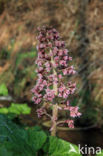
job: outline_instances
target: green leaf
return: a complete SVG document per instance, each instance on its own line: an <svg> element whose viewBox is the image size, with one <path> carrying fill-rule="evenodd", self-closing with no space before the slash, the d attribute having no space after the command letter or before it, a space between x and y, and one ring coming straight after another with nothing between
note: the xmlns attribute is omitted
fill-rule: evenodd
<svg viewBox="0 0 103 156"><path fill-rule="evenodd" d="M103 151L102 149L101 153L96 155L97 156L103 156Z"/></svg>
<svg viewBox="0 0 103 156"><path fill-rule="evenodd" d="M0 144L0 156L13 156L13 153L7 150L4 145Z"/></svg>
<svg viewBox="0 0 103 156"><path fill-rule="evenodd" d="M23 114L30 114L31 110L31 108L26 104L20 104L12 103L10 107L7 108L3 107L5 108L0 108L0 113L5 114L14 114L18 115ZM14 117L15 117L15 116L14 115Z"/></svg>
<svg viewBox="0 0 103 156"><path fill-rule="evenodd" d="M36 156L38 151L39 150L41 149L43 145L46 141L47 136L46 135L39 127L37 128L38 127L29 128L26 130L23 128L22 128L15 124L6 117L6 115L4 115L0 114L0 144L4 145L5 149L1 150L5 152L6 150L13 153L13 156ZM39 131L36 130L39 129Z"/></svg>
<svg viewBox="0 0 103 156"><path fill-rule="evenodd" d="M8 90L5 84L4 83L0 85L0 95L7 96L8 94Z"/></svg>
<svg viewBox="0 0 103 156"><path fill-rule="evenodd" d="M7 114L8 112L8 108L0 108L0 113Z"/></svg>
<svg viewBox="0 0 103 156"><path fill-rule="evenodd" d="M4 145L2 144L4 144L7 151L9 151L13 153L13 156L15 155L16 156L32 156L32 155L36 156L36 152L33 148L32 150L32 146L30 146L27 142L28 134L27 130L24 129L19 127L19 126L13 123L12 121L8 120L8 119L5 115L1 115L0 113L0 144Z"/></svg>
<svg viewBox="0 0 103 156"><path fill-rule="evenodd" d="M32 128L34 129L33 130L37 131L41 131L42 130L40 126L36 126Z"/></svg>
<svg viewBox="0 0 103 156"><path fill-rule="evenodd" d="M1 143L7 139L11 140L11 134L13 134L13 130L14 132L17 128L17 127L15 124L11 124L13 123L9 120L8 119L5 115L0 114L0 141Z"/></svg>
<svg viewBox="0 0 103 156"><path fill-rule="evenodd" d="M44 131L36 131L35 128L30 128L32 129L28 129L28 137L29 135L28 139L28 143L31 147L32 145L33 150L34 148L36 152L37 151L41 149L46 141L47 137Z"/></svg>
<svg viewBox="0 0 103 156"><path fill-rule="evenodd" d="M30 106L29 108L27 104L20 104L12 103L10 107L8 109L8 113L13 113L18 115L23 114L30 114L31 110Z"/></svg>
<svg viewBox="0 0 103 156"><path fill-rule="evenodd" d="M43 150L46 154L48 152L49 148L49 139L48 137L44 145L43 146Z"/></svg>
<svg viewBox="0 0 103 156"><path fill-rule="evenodd" d="M59 139L55 137L50 136L50 141L49 145L50 143L49 150L49 155L52 156L81 156L79 153L78 147L77 146L65 141L61 139ZM71 148L75 149L74 150L72 153Z"/></svg>

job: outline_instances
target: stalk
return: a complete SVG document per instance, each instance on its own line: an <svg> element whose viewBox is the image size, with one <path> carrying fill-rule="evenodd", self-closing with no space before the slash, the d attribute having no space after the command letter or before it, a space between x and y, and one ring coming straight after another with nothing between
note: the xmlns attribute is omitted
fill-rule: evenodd
<svg viewBox="0 0 103 156"><path fill-rule="evenodd" d="M53 106L52 115L52 127L51 136L56 136L57 126L58 112L58 104L54 104ZM53 83L53 90L55 91L55 95L59 94L58 93L58 88L57 84ZM57 73L54 67L53 68L53 74L56 75L57 75ZM55 63L52 55L51 59L51 63L54 64Z"/></svg>
<svg viewBox="0 0 103 156"><path fill-rule="evenodd" d="M57 120L56 122L58 115L58 105L56 104L57 105L53 105L53 108L52 117L53 115L52 120L52 128L53 128L51 132L51 136L56 136L57 126Z"/></svg>

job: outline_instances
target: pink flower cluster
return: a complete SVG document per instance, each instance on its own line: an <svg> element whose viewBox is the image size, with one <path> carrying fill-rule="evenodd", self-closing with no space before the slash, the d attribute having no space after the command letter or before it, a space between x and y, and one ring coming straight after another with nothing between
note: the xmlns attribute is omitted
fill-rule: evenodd
<svg viewBox="0 0 103 156"><path fill-rule="evenodd" d="M37 111L36 111L38 115L38 119L39 118L43 115L45 114L45 110L42 106L39 110L38 108Z"/></svg>
<svg viewBox="0 0 103 156"><path fill-rule="evenodd" d="M59 101L58 106L60 102L60 100L68 101L68 99L69 95L73 94L76 88L76 84L75 83L67 82L67 84L64 83L64 78L69 75L71 74L75 74L75 71L73 66L69 66L69 61L73 60L71 59L73 58L68 55L68 51L65 47L65 43L61 39L58 32L57 33L56 29L49 27L41 27L43 28L38 28L39 33L37 38L38 40L38 44L37 48L38 52L38 56L36 61L37 67L37 71L38 77L37 82L33 89L32 90L33 95L34 95L32 99L33 100L35 104L42 104L45 102L47 102L51 104L55 103L55 99ZM78 111L78 107L71 107L69 106L64 109L67 110L67 108L70 112L70 116L73 117L80 116L79 112ZM39 117L44 114L44 108L42 109L38 109L38 111L37 112ZM72 124L71 119L68 123L69 127L73 127ZM57 89L56 91L54 90L53 85L56 85Z"/></svg>
<svg viewBox="0 0 103 156"><path fill-rule="evenodd" d="M66 120L65 122L67 123L69 128L74 128L74 121L72 120Z"/></svg>
<svg viewBox="0 0 103 156"><path fill-rule="evenodd" d="M52 90L48 88L46 90L46 95L45 93L44 98L48 101L52 101L54 99L55 95L55 94L54 90Z"/></svg>
<svg viewBox="0 0 103 156"><path fill-rule="evenodd" d="M67 100L67 104L64 108L64 110L68 110L70 113L70 117L76 118L74 117L78 117L82 114L79 112L79 107L77 106L70 106L68 101Z"/></svg>
<svg viewBox="0 0 103 156"><path fill-rule="evenodd" d="M66 75L75 74L77 72L75 71L73 66L63 69L63 74Z"/></svg>

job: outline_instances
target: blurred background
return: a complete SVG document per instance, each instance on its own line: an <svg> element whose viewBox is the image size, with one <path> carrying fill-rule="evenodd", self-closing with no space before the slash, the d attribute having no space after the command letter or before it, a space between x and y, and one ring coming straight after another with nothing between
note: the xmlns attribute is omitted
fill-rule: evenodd
<svg viewBox="0 0 103 156"><path fill-rule="evenodd" d="M36 38L38 26L49 25L55 27L60 33L64 41L66 41L66 45L70 52L70 54L73 58L72 62L77 70L77 74L70 79L77 82L77 91L72 101L72 105L78 105L82 113L81 118L76 120L77 126L84 127L97 127L103 131L103 0L38 0L0 0L0 85L4 84L7 86L9 95L14 100L18 101L31 103L32 95L30 91L33 87L37 78L35 70L36 69L35 60L37 55L36 46L37 42ZM101 134L97 138L99 145L103 145L100 141L101 137L103 138L103 134L96 130L94 137L99 133ZM35 105L30 104L34 110L32 113L31 118L33 118L35 113ZM77 143L72 137L70 141ZM65 137L65 135L61 137L67 139L67 133ZM3 103L0 101L0 106L3 107ZM87 132L84 138L88 137ZM94 130L90 133L88 134L93 134ZM30 123L33 119L29 121Z"/></svg>

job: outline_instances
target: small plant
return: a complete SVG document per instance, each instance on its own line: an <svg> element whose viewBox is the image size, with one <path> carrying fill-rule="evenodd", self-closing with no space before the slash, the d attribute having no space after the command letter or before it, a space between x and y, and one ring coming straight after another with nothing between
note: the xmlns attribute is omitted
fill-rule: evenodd
<svg viewBox="0 0 103 156"><path fill-rule="evenodd" d="M47 115L50 119L52 124L51 129L51 135L54 136L56 135L56 131L57 125L61 124L68 124L69 127L72 128L74 127L74 123L73 118L74 118L81 115L82 114L78 112L78 106L70 106L69 96L73 94L75 94L74 93L76 89L76 83L71 83L73 82L68 81L68 75L74 74L76 73L73 66L69 66L69 61L73 60L71 59L73 58L68 55L68 51L65 47L65 43L61 39L58 32L54 28L48 27L41 27L43 28L38 28L39 34L37 38L39 42L37 47L38 53L38 57L36 61L36 63L38 67L37 69L38 79L36 84L32 90L33 95L34 93L33 99L34 103L40 105L40 108L36 110L39 118L43 115ZM70 116L66 119L62 120L59 121L59 112L64 111L69 111ZM48 110L52 110L52 113L50 114Z"/></svg>

